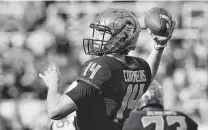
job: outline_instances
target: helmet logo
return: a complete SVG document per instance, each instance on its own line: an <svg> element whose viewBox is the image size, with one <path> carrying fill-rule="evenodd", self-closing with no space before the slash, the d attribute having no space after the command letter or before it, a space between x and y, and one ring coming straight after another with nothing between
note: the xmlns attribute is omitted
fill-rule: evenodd
<svg viewBox="0 0 208 130"><path fill-rule="evenodd" d="M126 21L126 23L124 29L121 31L124 33L128 36L127 40L131 38L133 36L134 32L134 26L130 21Z"/></svg>
<svg viewBox="0 0 208 130"><path fill-rule="evenodd" d="M133 20L131 16L126 16L128 17L122 17L124 18L119 17L115 20L114 24L114 28L116 32L117 36L116 36L117 38L125 41L131 39L134 35L135 25Z"/></svg>
<svg viewBox="0 0 208 130"><path fill-rule="evenodd" d="M131 29L132 27L134 31L135 25L135 24L132 17L130 16L128 16L126 17L121 18L123 17L117 17L119 18L115 19L114 24L114 28L118 34L118 30L120 33L121 29L122 29L126 27L127 26L132 26Z"/></svg>

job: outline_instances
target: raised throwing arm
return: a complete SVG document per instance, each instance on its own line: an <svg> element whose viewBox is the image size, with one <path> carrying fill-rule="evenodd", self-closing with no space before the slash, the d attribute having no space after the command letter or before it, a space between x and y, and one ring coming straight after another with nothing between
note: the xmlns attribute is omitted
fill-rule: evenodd
<svg viewBox="0 0 208 130"><path fill-rule="evenodd" d="M156 75L157 71L159 67L160 62L162 55L164 49L167 45L168 40L172 37L172 34L174 30L175 26L175 22L176 21L172 20L172 24L170 30L170 31L166 32L170 34L166 37L159 36L155 35L147 28L149 35L153 38L154 42L154 48L148 57L147 61L150 67L151 71L151 81L153 81Z"/></svg>

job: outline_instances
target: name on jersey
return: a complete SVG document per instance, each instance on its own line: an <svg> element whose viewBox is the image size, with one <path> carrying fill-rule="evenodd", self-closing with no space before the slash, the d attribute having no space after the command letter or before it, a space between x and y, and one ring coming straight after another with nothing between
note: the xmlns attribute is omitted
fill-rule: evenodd
<svg viewBox="0 0 208 130"><path fill-rule="evenodd" d="M147 114L145 115L151 116L155 116L168 115L177 115L177 113L172 111L147 111Z"/></svg>
<svg viewBox="0 0 208 130"><path fill-rule="evenodd" d="M123 71L125 82L145 82L146 80L145 70L134 71L130 70L123 70Z"/></svg>

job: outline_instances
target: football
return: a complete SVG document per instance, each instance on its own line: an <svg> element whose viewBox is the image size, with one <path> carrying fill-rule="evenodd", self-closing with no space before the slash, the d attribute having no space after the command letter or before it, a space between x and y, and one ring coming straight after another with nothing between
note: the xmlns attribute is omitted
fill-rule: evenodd
<svg viewBox="0 0 208 130"><path fill-rule="evenodd" d="M169 31L172 22L171 21L172 17L170 13L166 10L163 8L158 7L154 7L149 10L145 16L144 21L146 28L149 28L152 33L159 36L166 36L168 35L167 31Z"/></svg>

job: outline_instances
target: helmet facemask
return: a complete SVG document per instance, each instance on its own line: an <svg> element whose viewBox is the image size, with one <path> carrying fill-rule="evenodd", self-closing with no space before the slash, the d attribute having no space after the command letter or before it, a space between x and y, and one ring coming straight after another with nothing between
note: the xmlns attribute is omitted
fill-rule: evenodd
<svg viewBox="0 0 208 130"><path fill-rule="evenodd" d="M93 29L92 38L84 38L83 41L84 52L89 55L96 55L100 56L104 54L108 51L106 47L107 47L109 43L109 39L107 40L105 39L106 35L111 35L112 37L112 34L109 27L107 26L100 25L98 24L92 23L89 27ZM96 39L95 37L94 39L96 32L102 32L102 38Z"/></svg>

